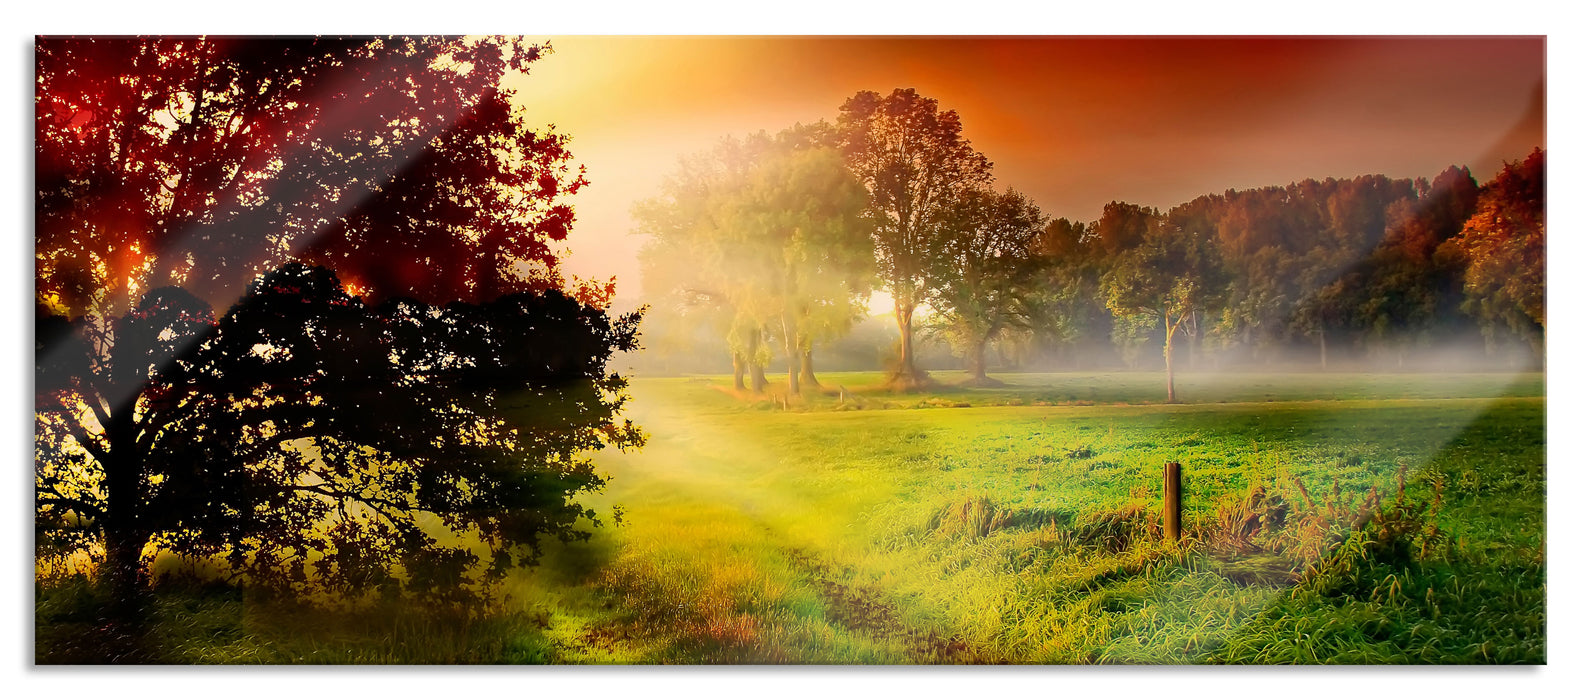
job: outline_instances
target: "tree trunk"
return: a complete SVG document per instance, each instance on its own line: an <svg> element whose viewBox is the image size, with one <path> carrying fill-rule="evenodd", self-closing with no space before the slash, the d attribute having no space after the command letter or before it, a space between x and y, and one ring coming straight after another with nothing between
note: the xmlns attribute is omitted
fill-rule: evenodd
<svg viewBox="0 0 1582 700"><path fill-rule="evenodd" d="M767 385L767 381L764 374L764 367L758 360L759 350L762 344L762 328L754 326L748 334L747 363L751 385L752 393L762 393Z"/></svg>
<svg viewBox="0 0 1582 700"><path fill-rule="evenodd" d="M149 605L149 592L147 576L140 557L148 537L107 524L105 530L105 559L100 581L109 589L110 601L100 613L99 626L94 632L93 651L98 663L148 663L158 661L150 652L146 639Z"/></svg>
<svg viewBox="0 0 1582 700"><path fill-rule="evenodd" d="M1318 336L1320 355L1320 369L1327 369L1327 344L1324 326L1320 323L1317 334Z"/></svg>
<svg viewBox="0 0 1582 700"><path fill-rule="evenodd" d="M1168 313L1164 314L1166 332L1163 352L1167 376L1167 403L1177 403L1174 379L1172 358L1173 352L1173 336L1176 329L1170 324Z"/></svg>
<svg viewBox="0 0 1582 700"><path fill-rule="evenodd" d="M914 357L913 336L913 314L915 310L915 304L898 302L896 308L897 323L900 336L900 355L898 364L890 381L891 388L906 392L918 391L927 385L927 374L916 367Z"/></svg>
<svg viewBox="0 0 1582 700"><path fill-rule="evenodd" d="M797 338L786 316L782 315L782 325L783 345L787 369L788 395L800 395L800 389L798 373L800 369L801 354L797 344Z"/></svg>
<svg viewBox="0 0 1582 700"><path fill-rule="evenodd" d="M899 376L911 376L915 374L912 340L912 319L914 308L911 304L902 305L898 304L896 308L898 327L900 338L900 353L898 371Z"/></svg>
<svg viewBox="0 0 1582 700"><path fill-rule="evenodd" d="M741 352L732 352L733 376L733 386L736 391L746 391L746 386L744 382L744 377L746 373L746 360Z"/></svg>
<svg viewBox="0 0 1582 700"><path fill-rule="evenodd" d="M103 464L106 511L103 520L105 559L101 579L109 588L112 601L108 613L112 621L129 629L136 629L142 623L144 599L147 591L147 580L142 561L142 549L149 539L139 511L142 493L143 460L137 449L136 438L139 426L133 421L131 407L113 408L105 432L109 449Z"/></svg>
<svg viewBox="0 0 1582 700"><path fill-rule="evenodd" d="M814 373L813 353L811 349L800 352L801 357L800 368L800 378L803 385L811 389L816 390L821 386Z"/></svg>
<svg viewBox="0 0 1582 700"><path fill-rule="evenodd" d="M752 391L758 394L763 393L768 384L763 366L755 363L750 365L750 376Z"/></svg>
<svg viewBox="0 0 1582 700"><path fill-rule="evenodd" d="M140 621L142 605L147 588L147 577L143 567L141 555L147 538L137 534L134 528L107 523L105 530L105 568L102 578L109 588L112 600L111 613L113 617L126 622Z"/></svg>
<svg viewBox="0 0 1582 700"><path fill-rule="evenodd" d="M986 349L988 341L987 335L969 341L968 348L964 355L964 362L969 377L961 384L965 386L975 386L979 387L1000 385L999 381L988 378L987 373Z"/></svg>

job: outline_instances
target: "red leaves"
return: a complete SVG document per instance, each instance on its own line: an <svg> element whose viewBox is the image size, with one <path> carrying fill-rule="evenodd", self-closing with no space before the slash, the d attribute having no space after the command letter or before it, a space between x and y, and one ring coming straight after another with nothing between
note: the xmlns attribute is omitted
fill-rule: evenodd
<svg viewBox="0 0 1582 700"><path fill-rule="evenodd" d="M100 288L151 287L181 279L215 303L229 303L255 273L294 257L326 263L369 283L372 296L408 295L440 302L508 291L518 285L499 249L534 251L531 261L552 269L558 261L532 239L563 240L575 216L560 199L587 182L571 165L563 135L534 134L499 83L506 70L523 70L544 52L519 38L420 37L277 39L184 37L178 38L42 39L37 43L36 166L40 290L65 290L72 274L88 269ZM150 254L150 267L96 271L90 261L134 246ZM372 274L385 265L396 265L395 275Z"/></svg>

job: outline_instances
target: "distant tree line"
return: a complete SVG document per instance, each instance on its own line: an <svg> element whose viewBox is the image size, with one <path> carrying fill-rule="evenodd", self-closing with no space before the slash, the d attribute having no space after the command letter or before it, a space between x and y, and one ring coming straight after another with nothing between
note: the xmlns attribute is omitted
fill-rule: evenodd
<svg viewBox="0 0 1582 700"><path fill-rule="evenodd" d="M916 390L932 381L915 360L918 333L949 342L974 385L990 384L985 348L995 347L1002 358L1045 358L1045 367L1110 355L1117 365L1137 366L1150 346L1161 351L1171 401L1175 368L1302 362L1324 369L1341 357L1405 365L1416 350L1479 336L1489 357L1515 346L1542 362L1544 331L1544 151L1539 149L1480 186L1465 167L1450 167L1430 180L1366 175L1204 195L1166 210L1112 201L1094 222L1049 217L1021 193L993 187L992 163L962 138L959 116L907 88L885 96L863 91L846 102L837 121L733 140L684 162L659 196L637 207L638 232L651 236L642 253L646 289L660 327L653 348L695 346L699 327L727 337L740 388L762 391L771 342L797 356L801 385L813 384L812 341L831 341L864 314L869 290L882 289L894 300L898 340L890 364L892 387ZM819 311L821 323L788 324L784 310L788 308ZM783 177L788 151L800 154L802 179ZM818 279L820 288L786 286L789 279Z"/></svg>

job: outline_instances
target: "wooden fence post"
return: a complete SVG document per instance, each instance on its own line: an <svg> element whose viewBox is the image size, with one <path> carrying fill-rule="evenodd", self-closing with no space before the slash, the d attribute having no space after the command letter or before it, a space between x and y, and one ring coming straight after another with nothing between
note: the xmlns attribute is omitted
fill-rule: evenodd
<svg viewBox="0 0 1582 700"><path fill-rule="evenodd" d="M1181 532L1181 506L1182 500L1181 477L1181 465L1177 462L1167 462L1164 469L1164 501L1163 524L1165 538L1171 542L1179 541Z"/></svg>

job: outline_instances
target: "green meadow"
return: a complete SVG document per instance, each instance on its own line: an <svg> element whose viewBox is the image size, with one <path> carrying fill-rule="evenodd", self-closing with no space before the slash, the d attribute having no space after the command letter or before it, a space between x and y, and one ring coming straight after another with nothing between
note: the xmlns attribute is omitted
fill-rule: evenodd
<svg viewBox="0 0 1582 700"><path fill-rule="evenodd" d="M181 574L179 563L165 562L151 621L127 660L169 663L541 663L953 664L1230 663L1543 663L1545 650L1545 400L1542 374L1185 374L1177 378L1182 404L1163 404L1162 377L1151 373L1001 375L1004 387L949 389L959 374L940 372L941 389L925 394L886 394L877 373L824 373L820 392L786 400L782 384L758 398L733 395L728 377L637 379L629 414L650 437L642 451L598 455L610 486L589 500L606 518L588 542L553 545L540 566L512 573L483 613L446 612L391 599L352 609L321 609L260 598L229 584ZM38 661L49 664L93 657L98 593L82 579L40 581L36 609ZM1167 542L1160 528L1161 469L1170 460L1184 465L1184 538Z"/></svg>

